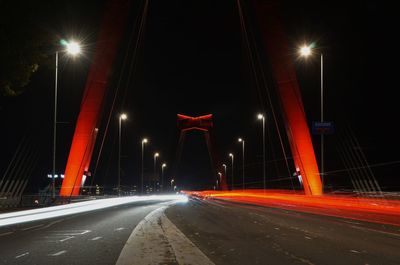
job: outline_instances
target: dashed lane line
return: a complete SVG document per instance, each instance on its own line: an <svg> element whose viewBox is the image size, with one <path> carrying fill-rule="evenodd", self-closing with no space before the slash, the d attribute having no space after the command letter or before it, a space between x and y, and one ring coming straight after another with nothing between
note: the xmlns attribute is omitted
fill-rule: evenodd
<svg viewBox="0 0 400 265"><path fill-rule="evenodd" d="M68 251L65 250L63 250L52 254L48 254L48 256L59 256L66 253Z"/></svg>
<svg viewBox="0 0 400 265"><path fill-rule="evenodd" d="M15 256L15 259L18 259L27 255L29 255L29 252L25 252L25 253Z"/></svg>

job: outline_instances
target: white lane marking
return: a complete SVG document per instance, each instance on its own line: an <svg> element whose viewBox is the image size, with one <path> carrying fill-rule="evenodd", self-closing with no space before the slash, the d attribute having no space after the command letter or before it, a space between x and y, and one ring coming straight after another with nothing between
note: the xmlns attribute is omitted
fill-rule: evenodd
<svg viewBox="0 0 400 265"><path fill-rule="evenodd" d="M379 233L393 236L400 237L400 234L399 234L388 232L378 230L364 227L352 226L351 227L353 228L365 231L368 230L368 231L375 232Z"/></svg>
<svg viewBox="0 0 400 265"><path fill-rule="evenodd" d="M91 230L69 230L71 231L65 230L67 231L55 231L53 232L57 235L74 236L79 235L83 235L91 232Z"/></svg>
<svg viewBox="0 0 400 265"><path fill-rule="evenodd" d="M349 221L343 220L343 222L350 224L360 225L360 223L358 222L353 221Z"/></svg>
<svg viewBox="0 0 400 265"><path fill-rule="evenodd" d="M12 232L14 231L10 232L7 232L0 234L0 237L3 236L9 235L15 232Z"/></svg>
<svg viewBox="0 0 400 265"><path fill-rule="evenodd" d="M311 240L313 238L306 236L305 235L305 239Z"/></svg>
<svg viewBox="0 0 400 265"><path fill-rule="evenodd" d="M123 227L118 227L120 228L117 228L113 231L120 231L126 229Z"/></svg>
<svg viewBox="0 0 400 265"><path fill-rule="evenodd" d="M14 258L17 259L30 254L28 253L30 252L26 252L24 253L19 255Z"/></svg>
<svg viewBox="0 0 400 265"><path fill-rule="evenodd" d="M359 251L355 250L350 250L350 252L354 253L358 253L356 254L361 253Z"/></svg>
<svg viewBox="0 0 400 265"><path fill-rule="evenodd" d="M63 239L59 240L59 242L64 242L73 238L75 237L73 236L69 236Z"/></svg>
<svg viewBox="0 0 400 265"><path fill-rule="evenodd" d="M57 220L50 223L43 227L41 227L37 229L35 229L35 231L45 229L50 227L55 224L63 221L65 219L59 219L61 220Z"/></svg>
<svg viewBox="0 0 400 265"><path fill-rule="evenodd" d="M38 225L26 228L21 229L21 231L25 231L36 228L43 226L43 224L40 224Z"/></svg>
<svg viewBox="0 0 400 265"><path fill-rule="evenodd" d="M99 236L97 237L95 237L89 240L94 241L101 239L103 237Z"/></svg>
<svg viewBox="0 0 400 265"><path fill-rule="evenodd" d="M48 254L48 256L58 256L63 254L67 252L66 250L63 250L52 254Z"/></svg>
<svg viewBox="0 0 400 265"><path fill-rule="evenodd" d="M180 264L203 265L214 265L214 263L202 252L167 218L163 212L167 206L164 206L153 211L149 214L136 226L125 245L117 261L116 265L150 264L165 264L169 263Z"/></svg>

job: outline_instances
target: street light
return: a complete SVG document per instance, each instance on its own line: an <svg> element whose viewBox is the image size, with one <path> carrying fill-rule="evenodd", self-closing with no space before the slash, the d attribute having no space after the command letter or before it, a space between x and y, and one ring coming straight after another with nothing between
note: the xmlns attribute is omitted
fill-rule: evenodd
<svg viewBox="0 0 400 265"><path fill-rule="evenodd" d="M141 144L142 142L142 148L141 165L141 193L144 194L144 147L147 142L148 144L148 140L147 138L143 138Z"/></svg>
<svg viewBox="0 0 400 265"><path fill-rule="evenodd" d="M262 120L262 126L263 150L263 188L265 192L266 186L266 153L265 138L266 140L265 133L265 116L261 113L257 115L258 120Z"/></svg>
<svg viewBox="0 0 400 265"><path fill-rule="evenodd" d="M126 120L127 119L127 115L124 113L122 113L119 117L119 128L118 149L118 196L120 196L120 189L121 179L120 175L121 165L121 134L122 120Z"/></svg>
<svg viewBox="0 0 400 265"><path fill-rule="evenodd" d="M323 82L323 53L321 53L320 56L320 123L324 122L324 117L323 113L324 107L324 93ZM324 134L322 133L320 134L321 148L321 166L320 164L321 170L320 174L321 176L322 188L323 190L324 184ZM306 58L311 55L314 47L314 43L310 45L305 45L301 47L300 47L299 51L300 55L301 56Z"/></svg>
<svg viewBox="0 0 400 265"><path fill-rule="evenodd" d="M242 188L244 191L245 187L245 143L244 139L240 138L238 138L238 142L241 143L242 143L242 175L243 173L242 178Z"/></svg>
<svg viewBox="0 0 400 265"><path fill-rule="evenodd" d="M163 191L163 183L164 169L167 165L166 163L163 163L161 169L162 169L161 180L161 191Z"/></svg>
<svg viewBox="0 0 400 265"><path fill-rule="evenodd" d="M58 65L59 57L59 53L58 49L55 53L55 76L54 99L54 111L53 134L53 163L52 176L53 174L52 183L52 198L55 199L55 179L54 177L56 173L56 150L57 128L57 107L58 85ZM61 44L67 47L66 48L66 49L62 51L69 55L74 56L78 55L81 51L80 45L76 42L74 41L70 41L68 42L62 39Z"/></svg>
<svg viewBox="0 0 400 265"><path fill-rule="evenodd" d="M222 165L224 168L224 175L226 178L227 174L227 165L226 164L222 164Z"/></svg>
<svg viewBox="0 0 400 265"><path fill-rule="evenodd" d="M171 179L170 186L171 184L171 191L173 186L174 180L175 179Z"/></svg>
<svg viewBox="0 0 400 265"><path fill-rule="evenodd" d="M157 152L155 153L154 154L153 158L154 166L153 164L154 178L154 193L156 190L156 172L157 174L156 168L157 158L159 157L159 153ZM158 177L157 178L158 180Z"/></svg>
<svg viewBox="0 0 400 265"><path fill-rule="evenodd" d="M218 187L220 185L221 185L222 181L222 173L220 172L218 172L219 178L219 182L218 182L218 178L217 181L217 189ZM218 183L220 184L218 185L218 184Z"/></svg>
<svg viewBox="0 0 400 265"><path fill-rule="evenodd" d="M231 166L232 170L231 179L231 188L233 191L233 186L234 180L233 182L234 178L234 155L231 153L229 153L229 155L231 158Z"/></svg>

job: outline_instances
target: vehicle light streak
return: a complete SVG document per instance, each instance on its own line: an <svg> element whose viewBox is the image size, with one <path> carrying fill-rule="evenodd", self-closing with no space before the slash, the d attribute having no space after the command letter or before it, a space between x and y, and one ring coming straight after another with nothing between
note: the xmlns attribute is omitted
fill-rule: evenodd
<svg viewBox="0 0 400 265"><path fill-rule="evenodd" d="M71 204L55 206L37 209L27 210L9 213L0 214L0 227L15 224L28 222L74 214L97 210L120 205L145 201L164 201L185 202L189 199L184 195L153 195L151 196L135 196L112 198L92 200L90 201L79 202Z"/></svg>
<svg viewBox="0 0 400 265"><path fill-rule="evenodd" d="M377 198L364 198L352 196L336 195L309 196L299 193L287 191L271 190L265 192L262 190L246 190L242 191L204 191L198 192L184 191L187 195L204 199L217 199L227 201L266 206L324 215L346 218L371 222L400 226L400 200L393 200Z"/></svg>

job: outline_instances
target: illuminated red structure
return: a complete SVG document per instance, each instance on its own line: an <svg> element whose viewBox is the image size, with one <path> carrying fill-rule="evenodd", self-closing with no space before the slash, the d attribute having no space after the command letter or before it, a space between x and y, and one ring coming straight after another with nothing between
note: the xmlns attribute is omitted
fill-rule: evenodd
<svg viewBox="0 0 400 265"><path fill-rule="evenodd" d="M78 118L76 125L72 144L65 171L65 175L60 192L61 196L79 195L81 183L84 172L88 170L91 159L94 146L94 140L97 133L96 128L100 118L101 108L103 104L103 100L107 87L107 83L118 48L129 11L131 1L127 0L113 0L108 4L99 35L92 65L89 72Z"/></svg>
<svg viewBox="0 0 400 265"><path fill-rule="evenodd" d="M252 0L254 11L258 18L263 40L272 68L274 78L282 104L286 123L286 128L296 169L298 168L302 177L305 195L322 195L322 187L317 164L306 119L300 91L296 76L294 67L290 58L290 50L276 6L276 1L268 0ZM96 50L86 85L65 172L65 177L59 195L64 196L79 195L83 173L87 171L91 160L98 123L109 76L123 33L124 26L129 13L131 0L110 0L98 39ZM184 138L186 132L192 130L204 131L211 156L216 166L216 160L211 149L210 129L212 128L212 114L198 117L191 117L183 115L178 115L178 126L181 130L180 143ZM221 187L226 187L224 177Z"/></svg>
<svg viewBox="0 0 400 265"><path fill-rule="evenodd" d="M323 191L319 172L312 143L304 109L303 104L294 66L291 59L291 54L288 43L279 14L278 5L276 0L253 0L254 6L254 11L257 16L262 35L263 42L266 48L269 61L273 72L273 76L276 84L281 101L286 122L286 128L296 169L298 168L302 177L304 190L306 195L321 195Z"/></svg>
<svg viewBox="0 0 400 265"><path fill-rule="evenodd" d="M217 171L223 172L222 165L219 160L214 149L212 133L213 125L213 118L212 114L205 115L197 117L192 117L184 115L178 114L177 117L177 126L180 131L180 135L179 139L178 150L181 150L185 139L186 133L190 131L195 131L195 130L204 132L205 137L209 153L213 167L214 171L214 175L217 175ZM220 180L219 178L220 187L223 191L227 189L226 180L226 176L222 174Z"/></svg>

